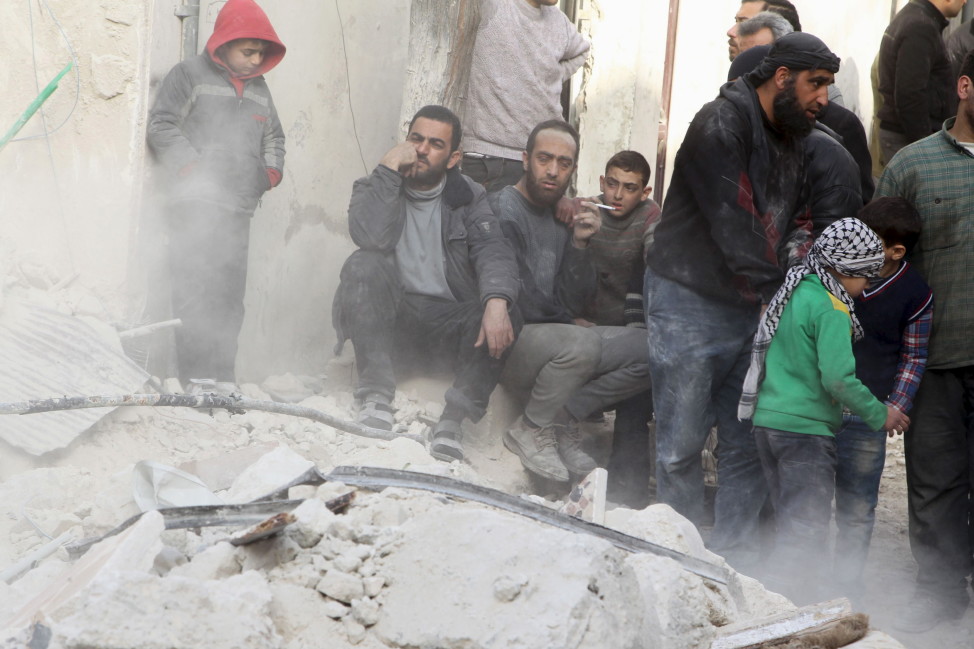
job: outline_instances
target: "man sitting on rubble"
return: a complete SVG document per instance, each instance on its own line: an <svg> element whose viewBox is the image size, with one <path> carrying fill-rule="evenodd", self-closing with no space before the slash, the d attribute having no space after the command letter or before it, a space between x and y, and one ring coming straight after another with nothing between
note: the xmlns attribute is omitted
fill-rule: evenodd
<svg viewBox="0 0 974 649"><path fill-rule="evenodd" d="M526 469L548 480L567 482L571 473L585 475L597 466L581 447L576 422L564 406L570 397L586 384L598 366L602 341L594 329L574 325L574 318L596 293L596 276L587 247L592 236L600 229L600 215L588 202L568 226L555 218L554 207L564 194L576 166L579 134L570 125L558 119L539 123L530 134L523 157L524 176L516 184L489 195L490 204L516 254L521 283L518 302L525 324L506 364L500 381L515 394L530 394L522 416L504 435L504 445L518 456Z"/></svg>
<svg viewBox="0 0 974 649"><path fill-rule="evenodd" d="M563 481L592 472L597 463L582 449L578 421L646 390L649 386L645 334L620 326L598 326L583 317L587 313L613 318L603 311L614 310L617 324L623 324L622 310L628 278L622 281L620 298L608 309L608 300L596 304L600 294L596 261L615 256L616 266L624 267L624 240L641 198L648 194L640 173L615 168L632 166L623 160L611 168L609 183L635 181L637 191L605 191L625 214L609 226L612 232L603 236L601 246L592 245L604 221L592 201L579 201L580 210L567 225L556 218L553 208L563 196L576 165L579 138L575 130L562 120L552 120L537 125L529 137L523 157L525 173L517 184L490 195L490 203L517 255L521 281L519 304L526 323L502 375L503 384L520 394L531 392L522 417L504 436L504 445L518 456L527 470L551 480ZM636 241L641 251L642 230Z"/></svg>
<svg viewBox="0 0 974 649"><path fill-rule="evenodd" d="M506 353L518 335L522 323L515 305L517 294L517 268L515 259L486 200L484 189L460 173L456 166L460 159L461 125L456 115L443 106L425 106L416 113L409 127L407 139L387 152L370 176L355 181L349 207L349 231L358 248L343 265L333 308L333 321L338 334L339 350L346 337L353 341L359 380L354 394L361 404L358 421L364 425L391 430L393 422L392 401L396 387L394 367L402 368L411 353L427 367L431 359L444 359L455 367L455 381L445 396L445 408L431 435L431 455L446 461L463 458L460 423L465 417L475 422L484 415L488 400L497 383Z"/></svg>

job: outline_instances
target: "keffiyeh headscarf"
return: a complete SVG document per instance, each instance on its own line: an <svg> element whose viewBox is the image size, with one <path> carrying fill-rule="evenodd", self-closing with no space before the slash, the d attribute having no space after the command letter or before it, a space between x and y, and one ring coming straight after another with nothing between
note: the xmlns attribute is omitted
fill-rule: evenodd
<svg viewBox="0 0 974 649"><path fill-rule="evenodd" d="M850 314L854 340L863 338L863 330L855 314L853 300L841 284L827 269L832 269L840 274L852 277L874 277L878 275L884 260L884 252L882 240L860 220L853 218L843 218L829 225L816 240L804 260L789 270L783 283L770 302L759 323L753 344L751 359L738 409L738 419L751 419L756 407L758 390L764 377L765 361L768 348L779 324L784 309L795 289L806 275L813 273L820 278L825 288L847 306Z"/></svg>

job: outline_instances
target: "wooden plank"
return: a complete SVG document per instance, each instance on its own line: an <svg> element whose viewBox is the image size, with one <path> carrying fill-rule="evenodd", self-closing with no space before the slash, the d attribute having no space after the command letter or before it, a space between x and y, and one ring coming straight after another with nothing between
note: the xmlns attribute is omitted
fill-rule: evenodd
<svg viewBox="0 0 974 649"><path fill-rule="evenodd" d="M746 649L759 646L765 642L789 636L839 619L852 613L851 605L848 599L841 598L803 607L793 611L755 620L735 624L722 628L718 636L711 645L711 649Z"/></svg>

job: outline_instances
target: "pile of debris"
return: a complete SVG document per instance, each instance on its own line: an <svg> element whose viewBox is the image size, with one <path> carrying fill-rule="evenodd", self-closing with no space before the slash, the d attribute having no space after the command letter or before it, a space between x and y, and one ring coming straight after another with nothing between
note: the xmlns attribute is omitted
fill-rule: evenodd
<svg viewBox="0 0 974 649"><path fill-rule="evenodd" d="M794 643L796 632L850 615L847 601L804 611L729 567L705 548L696 528L665 505L640 510L610 509L595 524L560 512L565 495L521 497L532 485L516 460L483 430L470 431L471 463L444 464L431 458L420 438L428 421L436 421L439 406L400 393L395 404L403 434L391 440L346 433L324 422L353 420L352 393L324 377L284 377L241 387L241 401L288 401L321 417L298 417L257 410L240 412L155 406L89 410L95 420L47 426L58 413L0 416L0 594L0 643L5 647L97 649L373 647L463 649L503 647L740 648L787 635ZM47 323L74 316L53 304L40 307L20 295L0 307L0 354L31 338L20 317L40 313ZM119 346L89 347L92 358L117 355L94 376L117 392L144 388L141 369L124 364ZM853 646L897 648L901 645L875 630ZM58 391L29 395L4 395L0 402L65 394ZM28 434L7 435L3 425L15 418ZM18 343L4 347L3 326L10 334ZM48 333L34 326L38 340Z"/></svg>

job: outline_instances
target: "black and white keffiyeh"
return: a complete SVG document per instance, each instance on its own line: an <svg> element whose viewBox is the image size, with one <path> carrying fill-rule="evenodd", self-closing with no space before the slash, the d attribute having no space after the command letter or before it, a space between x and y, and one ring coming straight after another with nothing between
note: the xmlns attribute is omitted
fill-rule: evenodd
<svg viewBox="0 0 974 649"><path fill-rule="evenodd" d="M765 359L768 348L779 324L784 309L795 289L806 275L813 273L820 278L825 288L847 306L849 311L855 340L862 339L863 331L854 311L853 299L835 277L827 270L832 269L842 275L853 277L874 277L878 275L884 260L883 242L867 225L855 218L843 218L829 225L816 240L803 261L789 270L783 283L770 302L759 323L753 344L751 359L738 408L738 418L742 420L751 418L755 410L759 387L764 377Z"/></svg>

